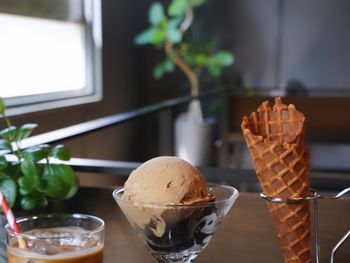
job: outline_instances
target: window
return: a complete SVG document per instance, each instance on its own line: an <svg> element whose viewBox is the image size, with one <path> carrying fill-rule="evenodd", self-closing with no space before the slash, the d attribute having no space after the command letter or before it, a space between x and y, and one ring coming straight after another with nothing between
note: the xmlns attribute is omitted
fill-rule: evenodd
<svg viewBox="0 0 350 263"><path fill-rule="evenodd" d="M31 1L23 0L1 0L0 6L0 94L6 101L12 114L20 113L95 101L101 98L101 27L100 18L101 14L100 1L94 0L35 0Z"/></svg>

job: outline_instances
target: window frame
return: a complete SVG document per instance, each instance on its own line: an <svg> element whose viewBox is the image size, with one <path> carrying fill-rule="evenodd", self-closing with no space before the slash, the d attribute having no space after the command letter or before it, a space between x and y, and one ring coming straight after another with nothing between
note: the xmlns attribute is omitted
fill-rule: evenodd
<svg viewBox="0 0 350 263"><path fill-rule="evenodd" d="M83 21L85 25L86 68L87 86L82 89L69 91L56 92L23 96L9 98L5 98L5 102L7 106L7 114L10 116L59 108L101 101L103 96L102 67L102 0L83 0Z"/></svg>

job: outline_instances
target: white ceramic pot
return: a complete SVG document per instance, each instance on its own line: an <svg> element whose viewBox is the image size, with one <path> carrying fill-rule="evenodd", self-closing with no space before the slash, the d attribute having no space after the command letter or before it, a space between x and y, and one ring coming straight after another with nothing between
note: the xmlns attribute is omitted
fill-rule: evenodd
<svg viewBox="0 0 350 263"><path fill-rule="evenodd" d="M188 118L186 114L181 114L175 121L174 145L175 155L187 161L196 166L207 166L212 164L214 156L214 140L215 122L213 118L206 119L202 122L196 122Z"/></svg>

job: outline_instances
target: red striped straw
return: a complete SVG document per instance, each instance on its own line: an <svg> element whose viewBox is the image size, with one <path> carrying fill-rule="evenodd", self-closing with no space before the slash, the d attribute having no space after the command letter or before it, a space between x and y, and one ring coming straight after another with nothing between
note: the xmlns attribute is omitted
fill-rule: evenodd
<svg viewBox="0 0 350 263"><path fill-rule="evenodd" d="M16 234L20 234L21 232L21 230L18 224L17 223L13 213L10 207L6 198L0 189L0 204L7 220L11 228ZM21 238L19 238L18 243L19 241L19 246L22 248L27 248L25 240Z"/></svg>

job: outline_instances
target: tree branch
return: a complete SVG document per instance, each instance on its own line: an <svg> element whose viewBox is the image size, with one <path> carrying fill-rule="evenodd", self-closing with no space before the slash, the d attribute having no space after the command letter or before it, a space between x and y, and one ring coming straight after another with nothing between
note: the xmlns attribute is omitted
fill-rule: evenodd
<svg viewBox="0 0 350 263"><path fill-rule="evenodd" d="M180 26L180 30L183 35L188 29L191 25L193 21L194 17L194 14L192 6L189 6L186 11L186 15L184 20Z"/></svg>
<svg viewBox="0 0 350 263"><path fill-rule="evenodd" d="M190 67L181 57L174 49L174 45L171 41L166 41L165 46L165 51L166 53L187 77L190 83L191 89L191 95L195 96L199 95L199 83L198 76L195 70ZM193 10L192 6L188 6L186 13L185 19L184 20L180 26L180 30L183 36L188 29L191 25L194 17Z"/></svg>
<svg viewBox="0 0 350 263"><path fill-rule="evenodd" d="M186 76L190 82L191 90L191 95L195 96L199 95L199 81L197 76L193 69L184 61L182 59L176 52L173 48L173 43L168 41L165 44L165 51L166 53L180 69Z"/></svg>

